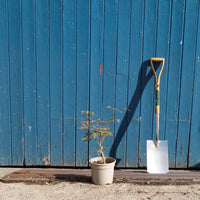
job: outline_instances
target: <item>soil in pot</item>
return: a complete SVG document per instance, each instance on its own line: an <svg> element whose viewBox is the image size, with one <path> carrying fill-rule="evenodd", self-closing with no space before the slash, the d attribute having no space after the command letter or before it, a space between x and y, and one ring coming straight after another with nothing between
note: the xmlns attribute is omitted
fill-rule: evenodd
<svg viewBox="0 0 200 200"><path fill-rule="evenodd" d="M105 162L106 161L105 165L106 164L114 162L112 161L114 160L110 158L106 158ZM92 163L100 164L104 164L103 161L104 160L97 160L99 161L95 161Z"/></svg>

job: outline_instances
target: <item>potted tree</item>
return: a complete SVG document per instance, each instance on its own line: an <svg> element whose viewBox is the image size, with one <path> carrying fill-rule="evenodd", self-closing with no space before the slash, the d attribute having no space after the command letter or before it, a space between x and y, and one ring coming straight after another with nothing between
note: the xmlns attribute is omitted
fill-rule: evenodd
<svg viewBox="0 0 200 200"><path fill-rule="evenodd" d="M106 107L113 110L112 114L110 118L105 120L101 119L95 119L95 113L91 111L82 111L82 114L85 114L86 119L83 121L81 121L81 125L80 129L84 129L88 131L83 135L83 139L81 140L88 142L92 140L93 140L97 143L98 149L94 152L97 152L100 156L101 157L97 157L90 159L90 160L92 179L93 183L99 185L111 184L113 182L114 168L116 160L114 158L110 157L105 157L104 152L105 148L106 150L108 148L103 145L104 140L107 136L111 136L113 133L111 130L111 125L115 120L115 113L118 112L122 113L121 112L128 109L118 109L108 106Z"/></svg>

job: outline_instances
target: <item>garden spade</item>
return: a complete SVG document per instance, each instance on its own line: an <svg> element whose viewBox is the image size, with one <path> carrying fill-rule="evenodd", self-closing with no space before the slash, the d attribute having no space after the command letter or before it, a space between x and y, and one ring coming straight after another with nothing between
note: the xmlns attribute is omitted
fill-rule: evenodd
<svg viewBox="0 0 200 200"><path fill-rule="evenodd" d="M155 87L155 115L156 139L155 141L151 140L147 140L147 172L150 173L165 173L169 172L168 167L168 141L164 140L159 140L159 124L160 104L160 80L161 76L164 66L165 59L163 58L159 58L155 57L157 58L151 58L150 61L151 67L154 75ZM162 65L159 73L157 78L155 69L153 63L156 62L162 62Z"/></svg>

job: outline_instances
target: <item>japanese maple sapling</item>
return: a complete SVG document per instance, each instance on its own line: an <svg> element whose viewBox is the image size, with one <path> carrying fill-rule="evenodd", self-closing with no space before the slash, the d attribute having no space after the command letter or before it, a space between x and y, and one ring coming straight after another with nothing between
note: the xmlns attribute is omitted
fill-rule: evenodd
<svg viewBox="0 0 200 200"><path fill-rule="evenodd" d="M102 159L102 162L100 162L104 164L106 163L106 159L104 154L104 150L108 148L105 146L103 146L103 142L106 137L109 136L113 135L113 133L111 130L111 122L112 124L115 120L115 116L116 112L120 112L121 113L124 111L131 111L129 110L124 108L120 109L113 108L109 106L107 106L107 108L112 109L112 114L110 118L108 119L102 120L104 119L95 119L95 113L92 111L82 111L82 114L85 114L86 119L85 121L81 121L81 125L80 129L86 129L87 131L88 132L84 133L83 138L82 140L88 142L92 140L92 139L96 142L98 146L98 150L94 151L101 155Z"/></svg>

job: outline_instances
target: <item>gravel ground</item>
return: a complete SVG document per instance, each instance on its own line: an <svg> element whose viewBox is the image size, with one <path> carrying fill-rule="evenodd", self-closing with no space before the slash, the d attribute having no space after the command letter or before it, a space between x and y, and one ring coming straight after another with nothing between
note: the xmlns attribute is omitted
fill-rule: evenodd
<svg viewBox="0 0 200 200"><path fill-rule="evenodd" d="M0 183L0 199L3 200L72 200L76 199L81 200L87 199L88 200L118 200L147 199L170 200L170 199L174 200L179 199L184 200L193 199L191 200L200 199L200 185L197 184L193 185L180 186L174 185L169 186L163 185L162 186L156 185L151 185L147 186L137 185L129 183L113 183L112 185L100 186L95 185L88 183L82 183L62 182L57 184L51 184L41 185L18 183Z"/></svg>

